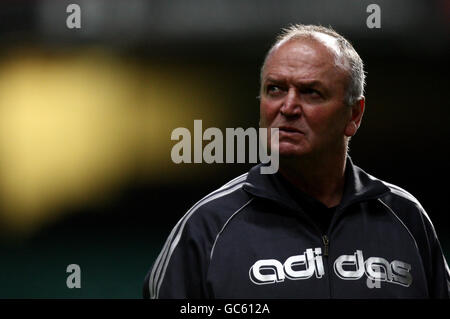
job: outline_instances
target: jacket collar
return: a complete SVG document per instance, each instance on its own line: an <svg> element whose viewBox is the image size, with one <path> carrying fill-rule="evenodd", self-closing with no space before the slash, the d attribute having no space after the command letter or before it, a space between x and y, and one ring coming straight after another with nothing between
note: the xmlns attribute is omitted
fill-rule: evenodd
<svg viewBox="0 0 450 319"><path fill-rule="evenodd" d="M250 170L243 188L248 192L258 197L269 199L294 210L301 210L297 202L293 197L298 191L278 173L270 175L260 173L261 164L255 166ZM384 193L389 192L389 188L381 181L370 175L360 168L353 164L351 158L347 155L344 190L342 200L338 207L339 210L342 210L354 203L381 197Z"/></svg>

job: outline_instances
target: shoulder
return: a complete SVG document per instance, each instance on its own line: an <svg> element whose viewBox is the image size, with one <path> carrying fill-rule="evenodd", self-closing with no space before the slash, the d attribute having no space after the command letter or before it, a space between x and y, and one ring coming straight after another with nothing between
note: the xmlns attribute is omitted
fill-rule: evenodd
<svg viewBox="0 0 450 319"><path fill-rule="evenodd" d="M237 212L251 202L251 198L247 192L243 191L243 187L246 182L247 176L247 172L230 181L204 197L192 206L179 221L175 227L179 233L187 232L193 236L206 236L213 239L227 221L230 218Z"/></svg>
<svg viewBox="0 0 450 319"><path fill-rule="evenodd" d="M399 186L385 181L381 181L387 188L388 186L389 192L381 199L398 207L402 207L416 210L422 214L428 219L429 218L422 205L416 197L409 192L403 188Z"/></svg>
<svg viewBox="0 0 450 319"><path fill-rule="evenodd" d="M401 201L405 203L405 204L409 203L411 205L417 206L418 208L422 208L422 206L416 197L415 197L409 192L403 188L394 184L384 181L380 180L385 186L389 188L391 198L393 199Z"/></svg>
<svg viewBox="0 0 450 319"><path fill-rule="evenodd" d="M388 193L380 198L380 201L390 209L398 218L412 229L423 227L429 232L435 233L433 224L428 214L418 199L409 192L403 188L394 184L382 181L389 189Z"/></svg>
<svg viewBox="0 0 450 319"><path fill-rule="evenodd" d="M220 218L232 213L234 209L244 205L250 198L247 193L243 191L243 187L246 182L248 173L245 173L228 182L219 188L210 193L197 202L196 204L192 206L186 214L185 217L189 216L191 218Z"/></svg>
<svg viewBox="0 0 450 319"><path fill-rule="evenodd" d="M189 267L193 267L194 271L188 275L192 277L200 276L207 267L211 250L215 239L228 218L233 215L234 211L246 204L250 199L242 189L248 174L244 174L227 183L204 197L191 207L178 222L173 228L155 262L151 272L148 278L148 285L152 297L158 297L160 288L163 280L168 272L170 278L187 273Z"/></svg>

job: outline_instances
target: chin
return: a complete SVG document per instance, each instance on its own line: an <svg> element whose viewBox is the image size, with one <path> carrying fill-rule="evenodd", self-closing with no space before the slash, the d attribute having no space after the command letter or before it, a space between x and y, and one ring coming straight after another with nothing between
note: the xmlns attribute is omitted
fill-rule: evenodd
<svg viewBox="0 0 450 319"><path fill-rule="evenodd" d="M281 142L278 149L279 149L279 156L288 158L299 157L305 155L309 153L307 149L298 144L286 143Z"/></svg>
<svg viewBox="0 0 450 319"><path fill-rule="evenodd" d="M285 158L298 158L307 154L304 150L291 148L280 148L279 151L279 156Z"/></svg>

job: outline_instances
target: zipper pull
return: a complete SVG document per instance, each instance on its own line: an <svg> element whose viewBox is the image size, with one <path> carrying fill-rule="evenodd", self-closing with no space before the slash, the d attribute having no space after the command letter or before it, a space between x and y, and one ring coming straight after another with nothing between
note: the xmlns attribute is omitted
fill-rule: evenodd
<svg viewBox="0 0 450 319"><path fill-rule="evenodd" d="M328 256L328 252L329 240L327 236L328 235L323 235L322 237L324 245L324 256Z"/></svg>

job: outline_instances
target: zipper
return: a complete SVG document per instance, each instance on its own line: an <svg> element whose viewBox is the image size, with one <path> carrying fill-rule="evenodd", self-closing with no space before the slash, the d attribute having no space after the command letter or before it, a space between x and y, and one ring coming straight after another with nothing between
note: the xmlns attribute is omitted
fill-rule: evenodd
<svg viewBox="0 0 450 319"><path fill-rule="evenodd" d="M322 231L312 219L307 214L302 211L299 211L302 213L302 217L308 221L315 229L322 240L324 251L323 255L327 266L326 267L327 271L326 276L328 282L329 290L329 297L333 299L332 284L332 276L330 272L332 268L330 264L329 255L329 239L328 235L324 234L323 235ZM335 219L337 211L336 211L330 223L328 230L328 234L331 232L331 228ZM287 207L290 209L292 208Z"/></svg>
<svg viewBox="0 0 450 319"><path fill-rule="evenodd" d="M333 298L332 278L332 273L330 272L332 268L330 264L329 251L329 239L327 235L322 235L322 240L324 248L324 252L323 254L325 263L326 261L327 269L327 276L329 291L329 298Z"/></svg>
<svg viewBox="0 0 450 319"><path fill-rule="evenodd" d="M329 239L327 235L323 235L322 238L324 246L324 256L328 256L329 243Z"/></svg>
<svg viewBox="0 0 450 319"><path fill-rule="evenodd" d="M322 232L316 224L307 214L300 210L302 216L305 220L309 222L317 232L317 234L321 237L324 249L324 253L323 256L325 257L327 268L326 277L328 281L329 289L329 296L332 300L333 296L334 298L332 281L333 275L329 272L334 268L330 265L329 254L329 239L328 235L322 233ZM360 202L367 201L378 198L385 194L387 192L380 194L362 199L350 201L344 206L339 207L334 213L329 225L328 230L328 234L330 234L336 220L339 216L344 210L348 210L350 206ZM273 201L277 204L291 211L298 212L299 210L292 207L272 198L267 198Z"/></svg>

